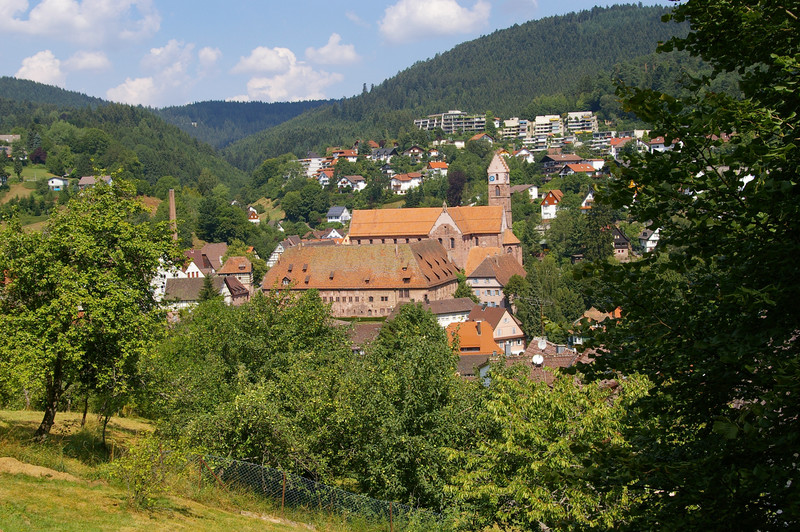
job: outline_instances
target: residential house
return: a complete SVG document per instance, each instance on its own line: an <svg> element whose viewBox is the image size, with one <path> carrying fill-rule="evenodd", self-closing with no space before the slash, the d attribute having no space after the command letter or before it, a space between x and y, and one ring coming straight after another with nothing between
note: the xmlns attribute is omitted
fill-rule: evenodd
<svg viewBox="0 0 800 532"><path fill-rule="evenodd" d="M392 158L398 155L397 149L394 147L385 147L383 148L373 149L369 159L385 163L390 163Z"/></svg>
<svg viewBox="0 0 800 532"><path fill-rule="evenodd" d="M447 326L446 330L452 344L458 343L459 355L480 355L489 356L501 354L503 351L494 340L492 327L480 321L468 321L459 323L453 323Z"/></svg>
<svg viewBox="0 0 800 532"><path fill-rule="evenodd" d="M436 318L439 325L444 328L453 323L460 323L466 321L469 314L475 306L474 301L469 297L451 299L435 300L422 303L423 308L430 311ZM397 307L387 319L391 319L399 312L402 307Z"/></svg>
<svg viewBox="0 0 800 532"><path fill-rule="evenodd" d="M647 143L649 151L652 153L661 153L667 151L671 151L674 147L676 143L667 144L663 136L659 136L652 139Z"/></svg>
<svg viewBox="0 0 800 532"><path fill-rule="evenodd" d="M62 191L67 189L69 185L69 180L65 178L57 177L53 177L48 180L48 186L51 191L57 192Z"/></svg>
<svg viewBox="0 0 800 532"><path fill-rule="evenodd" d="M638 237L639 242L644 252L648 253L653 251L657 245L660 238L660 228L654 230L648 229L644 229Z"/></svg>
<svg viewBox="0 0 800 532"><path fill-rule="evenodd" d="M346 224L352 217L349 211L346 207L342 206L332 206L327 213L326 218L328 223L332 223L337 222L337 223Z"/></svg>
<svg viewBox="0 0 800 532"><path fill-rule="evenodd" d="M574 154L549 153L539 160L542 165L544 174L548 175L558 173L563 168L565 164L578 164L584 162L583 158Z"/></svg>
<svg viewBox="0 0 800 532"><path fill-rule="evenodd" d="M335 161L341 158L346 160L350 162L357 162L358 158L358 154L357 150L351 149L340 149L332 151L331 155Z"/></svg>
<svg viewBox="0 0 800 532"><path fill-rule="evenodd" d="M503 289L513 275L526 276L526 272L522 265L510 254L500 254L485 257L474 269L466 270L467 283L484 306L509 308L509 303Z"/></svg>
<svg viewBox="0 0 800 532"><path fill-rule="evenodd" d="M432 161L427 164L426 171L429 176L446 176L448 172L448 164L445 162L436 161Z"/></svg>
<svg viewBox="0 0 800 532"><path fill-rule="evenodd" d="M525 161L531 164L535 162L535 156L534 152L530 149L526 148L522 148L514 152L513 156L517 158Z"/></svg>
<svg viewBox="0 0 800 532"><path fill-rule="evenodd" d="M526 350L525 336L520 323L511 313L508 308L496 307L483 307L476 304L468 317L468 321L483 322L492 328L493 332L493 339L501 349L500 353L508 355L516 355L521 354Z"/></svg>
<svg viewBox="0 0 800 532"><path fill-rule="evenodd" d="M593 177L597 175L598 173L597 169L591 164L587 163L570 163L564 165L559 173L560 176L565 176L572 175L578 173L586 174L588 176Z"/></svg>
<svg viewBox="0 0 800 532"><path fill-rule="evenodd" d="M228 258L221 268L216 271L216 275L222 277L235 277L248 291L252 291L254 282L253 275L253 267L250 260L243 256L233 256Z"/></svg>
<svg viewBox="0 0 800 532"><path fill-rule="evenodd" d="M177 278L167 279L165 293L163 299L169 309L178 310L192 307L198 304L205 282L205 278ZM212 286L215 292L221 296L226 304L236 306L243 304L250 300L250 292L234 277L217 277L211 277Z"/></svg>
<svg viewBox="0 0 800 532"><path fill-rule="evenodd" d="M311 239L318 240L331 239L335 240L344 238L342 234L335 228L329 228L322 230L314 230L304 236L305 239Z"/></svg>
<svg viewBox="0 0 800 532"><path fill-rule="evenodd" d="M223 257L227 254L228 246L226 242L222 242L220 243L206 243L201 249L201 254L206 256L211 266L215 272L221 268L223 264Z"/></svg>
<svg viewBox="0 0 800 532"><path fill-rule="evenodd" d="M331 168L326 168L321 170L317 173L316 178L317 182L324 188L328 186L333 179L334 175L334 170Z"/></svg>
<svg viewBox="0 0 800 532"><path fill-rule="evenodd" d="M584 197L581 203L580 208L582 213L588 213L591 209L593 204L594 196L593 191L591 188Z"/></svg>
<svg viewBox="0 0 800 532"><path fill-rule="evenodd" d="M111 176L105 175L107 176L85 176L80 178L78 185L79 190L84 190L88 188L92 187L96 185L98 181L102 181L109 185L112 184L112 180Z"/></svg>
<svg viewBox="0 0 800 532"><path fill-rule="evenodd" d="M405 195L408 190L418 187L422 184L423 177L421 173L417 172L410 172L410 173L394 175L391 179L390 184L392 192L401 195Z"/></svg>
<svg viewBox="0 0 800 532"><path fill-rule="evenodd" d="M348 188L348 187L354 191L358 191L362 190L366 187L367 183L364 177L359 175L349 175L340 177L336 187L341 191L344 189Z"/></svg>
<svg viewBox="0 0 800 532"><path fill-rule="evenodd" d="M261 221L261 220L258 213L254 210L249 210L248 213L248 221L254 224L259 225Z"/></svg>
<svg viewBox="0 0 800 532"><path fill-rule="evenodd" d="M278 243L268 259L266 261L269 268L273 267L278 261L281 255L289 248L299 245L302 241L299 235L293 235Z"/></svg>
<svg viewBox="0 0 800 532"><path fill-rule="evenodd" d="M402 153L404 156L408 156L415 163L419 162L426 153L426 150L416 145L414 145Z"/></svg>
<svg viewBox="0 0 800 532"><path fill-rule="evenodd" d="M540 205L541 211L541 217L542 221L548 221L553 219L556 217L559 203L563 197L563 191L556 189L546 193Z"/></svg>
<svg viewBox="0 0 800 532"><path fill-rule="evenodd" d="M445 249L436 241L427 240L408 244L393 244L354 246L322 246L300 245L286 250L278 261L266 274L261 285L262 290L286 289L296 293L315 288L325 303L330 303L332 316L340 317L388 316L396 306L405 303L451 299L457 287L457 267L448 259Z"/></svg>
<svg viewBox="0 0 800 532"><path fill-rule="evenodd" d="M611 225L613 237L614 256L619 260L623 262L628 261L631 249L629 238L615 225Z"/></svg>
<svg viewBox="0 0 800 532"><path fill-rule="evenodd" d="M556 344L541 338L534 338L530 343L524 353L520 355L493 358L490 362L501 361L508 367L512 365L522 365L529 368L528 378L532 380L551 384L555 378L554 370L569 368L578 363L589 363L591 359L588 354L582 354L564 345ZM486 385L491 378L488 374L484 381Z"/></svg>
<svg viewBox="0 0 800 532"><path fill-rule="evenodd" d="M213 275L215 269L207 256L203 254L201 250L190 249L190 250L183 251L188 263L193 264L192 272L198 271L193 277L201 277Z"/></svg>
<svg viewBox="0 0 800 532"><path fill-rule="evenodd" d="M430 148L428 151L428 159L430 160L434 160L438 159L441 155L441 154L440 150L434 147L435 148Z"/></svg>
<svg viewBox="0 0 800 532"><path fill-rule="evenodd" d="M484 133L479 133L472 136L469 140L470 141L485 141L491 144L494 144L495 140L492 136L487 134L488 133L482 132Z"/></svg>
<svg viewBox="0 0 800 532"><path fill-rule="evenodd" d="M511 194L518 193L526 193L531 201L538 199L538 186L529 184L523 184L519 185L511 185Z"/></svg>

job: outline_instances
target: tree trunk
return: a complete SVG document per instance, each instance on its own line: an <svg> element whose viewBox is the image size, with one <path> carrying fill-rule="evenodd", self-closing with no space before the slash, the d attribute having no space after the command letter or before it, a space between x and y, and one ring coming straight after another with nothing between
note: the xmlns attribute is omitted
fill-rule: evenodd
<svg viewBox="0 0 800 532"><path fill-rule="evenodd" d="M85 397L84 404L83 414L81 424L82 429L85 425L86 420L88 411L88 406L89 394L87 393Z"/></svg>
<svg viewBox="0 0 800 532"><path fill-rule="evenodd" d="M47 379L46 388L46 399L45 410L42 422L34 434L34 440L41 442L46 440L53 425L59 401L63 392L62 387L62 369L61 360L60 356L56 358L52 376Z"/></svg>

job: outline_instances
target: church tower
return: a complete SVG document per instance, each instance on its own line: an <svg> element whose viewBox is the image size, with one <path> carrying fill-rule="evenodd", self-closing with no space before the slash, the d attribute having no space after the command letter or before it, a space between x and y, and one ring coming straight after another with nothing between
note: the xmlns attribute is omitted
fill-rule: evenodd
<svg viewBox="0 0 800 532"><path fill-rule="evenodd" d="M503 157L496 152L488 168L488 191L489 195L488 206L503 206L506 223L509 230L512 226L511 199L510 170Z"/></svg>

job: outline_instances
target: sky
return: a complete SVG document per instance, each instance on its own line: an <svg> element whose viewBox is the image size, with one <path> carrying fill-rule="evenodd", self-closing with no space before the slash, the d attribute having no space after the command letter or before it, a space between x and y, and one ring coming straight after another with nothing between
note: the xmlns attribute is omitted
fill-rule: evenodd
<svg viewBox="0 0 800 532"><path fill-rule="evenodd" d="M464 42L526 21L610 4L596 0L350 0L346 2L291 0L188 0L0 0L0 75L33 80L117 102L154 107L162 107L211 100L256 101L270 102L349 97L361 92L364 86L376 85L404 69Z"/></svg>

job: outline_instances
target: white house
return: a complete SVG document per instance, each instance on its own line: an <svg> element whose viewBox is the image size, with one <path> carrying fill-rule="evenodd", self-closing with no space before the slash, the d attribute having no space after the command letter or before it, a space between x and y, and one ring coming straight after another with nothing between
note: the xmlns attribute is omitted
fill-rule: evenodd
<svg viewBox="0 0 800 532"><path fill-rule="evenodd" d="M541 211L541 218L543 221L547 220L551 220L556 217L558 206L563 196L563 192L559 190L550 190L544 197L540 205Z"/></svg>
<svg viewBox="0 0 800 532"><path fill-rule="evenodd" d="M363 190L366 186L366 182L365 178L359 175L341 176L337 182L337 186L339 190L349 187L354 191L358 191Z"/></svg>
<svg viewBox="0 0 800 532"><path fill-rule="evenodd" d="M410 189L420 186L422 183L422 174L418 172L413 172L405 174L400 174L396 175L391 178L391 190L397 194L403 195Z"/></svg>
<svg viewBox="0 0 800 532"><path fill-rule="evenodd" d="M638 236L639 242L645 252L652 252L655 248L658 243L660 237L659 233L660 229L658 227L655 231L648 229L643 230L642 233Z"/></svg>
<svg viewBox="0 0 800 532"><path fill-rule="evenodd" d="M343 206L332 206L329 210L326 217L328 223L338 222L343 224L351 219L351 215L347 208Z"/></svg>
<svg viewBox="0 0 800 532"><path fill-rule="evenodd" d="M50 190L56 192L66 190L70 182L66 179L58 177L53 177L48 180L48 186Z"/></svg>

